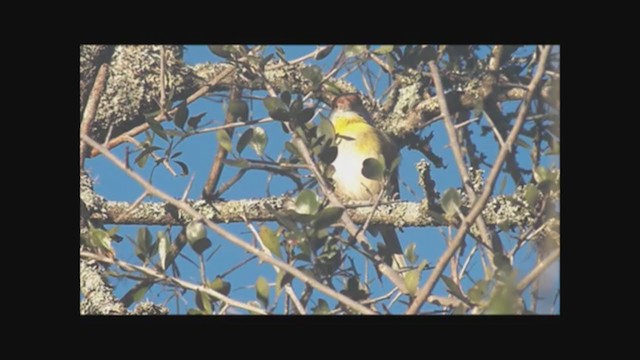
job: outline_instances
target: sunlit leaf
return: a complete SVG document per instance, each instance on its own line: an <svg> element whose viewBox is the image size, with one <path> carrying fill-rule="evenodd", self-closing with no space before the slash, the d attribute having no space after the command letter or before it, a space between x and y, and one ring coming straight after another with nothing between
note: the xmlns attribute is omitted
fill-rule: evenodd
<svg viewBox="0 0 640 360"><path fill-rule="evenodd" d="M276 296L277 298L280 294L281 290L294 279L293 275L290 274L283 270L279 270L276 279Z"/></svg>
<svg viewBox="0 0 640 360"><path fill-rule="evenodd" d="M241 158L237 158L239 159L226 159L222 160L224 164L235 167L241 168L246 168L250 166L250 164L248 160Z"/></svg>
<svg viewBox="0 0 640 360"><path fill-rule="evenodd" d="M326 315L330 313L330 310L327 302L323 299L318 299L317 305L312 309L313 313L317 315Z"/></svg>
<svg viewBox="0 0 640 360"><path fill-rule="evenodd" d="M198 290L196 290L195 297L195 301L196 305L203 313L208 314L212 314L212 309L210 297L205 293Z"/></svg>
<svg viewBox="0 0 640 360"><path fill-rule="evenodd" d="M221 277L216 277L216 279L207 283L207 287L211 288L211 289L220 293L226 296L230 293L231 289L231 285L229 282L223 281Z"/></svg>
<svg viewBox="0 0 640 360"><path fill-rule="evenodd" d="M229 152L231 152L232 147L231 140L231 139L228 133L224 130L217 131L217 134L216 134L219 145L223 148Z"/></svg>
<svg viewBox="0 0 640 360"><path fill-rule="evenodd" d="M296 200L296 213L303 215L314 215L318 211L319 205L316 194L310 190L306 189L301 191Z"/></svg>
<svg viewBox="0 0 640 360"><path fill-rule="evenodd" d="M525 186L524 191L524 199L530 208L534 208L537 203L539 196L539 192L536 186L532 184L529 184Z"/></svg>
<svg viewBox="0 0 640 360"><path fill-rule="evenodd" d="M457 212L456 208L459 208L461 200L460 199L460 195L457 190L453 188L448 188L444 193L441 199L441 205L443 209L448 216L454 216Z"/></svg>
<svg viewBox="0 0 640 360"><path fill-rule="evenodd" d="M262 225L259 231L259 234L262 241L266 248L275 256L281 258L280 247L280 243L278 237L275 232L266 226Z"/></svg>
<svg viewBox="0 0 640 360"><path fill-rule="evenodd" d="M151 234L147 227L142 227L138 229L137 233L135 251L136 256L142 261L146 261L149 257L151 250L152 235Z"/></svg>
<svg viewBox="0 0 640 360"><path fill-rule="evenodd" d="M360 55L361 54L367 50L367 49L366 45L346 45L348 46L344 46L344 52L346 57L348 58Z"/></svg>
<svg viewBox="0 0 640 360"><path fill-rule="evenodd" d="M163 270L166 270L167 266L166 261L171 248L171 242L164 231L158 231L157 235L158 243L158 250L160 261L160 265Z"/></svg>
<svg viewBox="0 0 640 360"><path fill-rule="evenodd" d="M206 235L206 231L205 227L203 223L199 221L193 221L187 225L186 232L187 239L191 244L199 240L204 238Z"/></svg>
<svg viewBox="0 0 640 360"><path fill-rule="evenodd" d="M266 133L264 129L260 127L255 127L253 133L253 135L249 144L253 148L257 155L261 157L264 156L264 151L268 142L268 138Z"/></svg>
<svg viewBox="0 0 640 360"><path fill-rule="evenodd" d="M416 244L415 243L411 243L405 250L405 256L408 261L412 264L416 262L418 258L418 254L415 253Z"/></svg>
<svg viewBox="0 0 640 360"><path fill-rule="evenodd" d="M381 45L380 47L373 51L376 54L381 55L385 55L392 52L394 48L394 46L392 45Z"/></svg>
<svg viewBox="0 0 640 360"><path fill-rule="evenodd" d="M265 308L267 308L269 303L269 286L267 281L264 277L260 276L257 280L255 285L256 289L256 294L257 298L262 304Z"/></svg>

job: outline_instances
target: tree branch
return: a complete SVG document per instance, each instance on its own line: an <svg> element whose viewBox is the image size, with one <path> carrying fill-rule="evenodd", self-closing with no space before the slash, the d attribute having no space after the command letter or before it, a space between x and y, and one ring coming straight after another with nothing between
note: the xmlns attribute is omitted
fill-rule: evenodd
<svg viewBox="0 0 640 360"><path fill-rule="evenodd" d="M201 292L220 300L232 306L264 315L268 313L264 310L238 301L230 298L214 290L204 286L198 285L173 277L161 273L153 269L128 263L117 259L112 259L108 257L84 251L80 251L81 258L96 260L103 263L116 265L126 271L137 271L151 277L155 280L174 284L189 290Z"/></svg>
<svg viewBox="0 0 640 360"><path fill-rule="evenodd" d="M448 262L462 243L471 223L480 215L492 192L497 178L504 162L516 139L528 113L529 105L534 94L543 76L546 63L551 47L547 45L542 52L535 74L528 88L528 91L520 107L516 121L508 137L505 142L505 146L501 149L491 170L482 193L463 222L450 245L438 261L430 276L423 287L417 292L416 297L405 314L416 314L419 310L425 300L430 294L441 275Z"/></svg>
<svg viewBox="0 0 640 360"><path fill-rule="evenodd" d="M109 65L107 63L103 63L100 67L88 99L87 104L84 110L83 117L80 126L80 134L87 135L95 118L102 93L105 87L108 74ZM83 168L84 164L84 159L88 156L89 150L85 143L80 142L80 168Z"/></svg>
<svg viewBox="0 0 640 360"><path fill-rule="evenodd" d="M188 105L203 96L213 87L233 72L235 68L230 66L221 72L209 82L186 99L186 104ZM111 149L127 141L127 137L134 137L141 133L149 128L149 124L145 123L135 127L128 131L109 141L106 148ZM162 112L153 119L160 122L161 122L166 120L177 112L179 105L178 105L167 113ZM95 149L91 153L91 158L96 156L100 153Z"/></svg>
<svg viewBox="0 0 640 360"><path fill-rule="evenodd" d="M218 149L216 154L208 177L203 190L202 195L203 199L211 200L216 188L224 166L223 161L227 156L228 151L219 144L218 145ZM240 99L242 92L241 88L235 87L230 91L229 99L230 103ZM233 123L235 119L235 115L231 111L227 111L225 122L226 125ZM225 130L231 139L234 131L233 128Z"/></svg>
<svg viewBox="0 0 640 360"><path fill-rule="evenodd" d="M527 275L517 284L516 290L521 293L534 281L552 264L559 258L560 252L560 248L556 248Z"/></svg>
<svg viewBox="0 0 640 360"><path fill-rule="evenodd" d="M130 177L141 185L146 191L155 196L170 203L194 218L194 220L202 220L206 226L225 239L246 251L258 256L261 260L269 263L289 273L303 282L312 286L321 292L335 299L345 305L360 313L367 314L376 314L373 311L344 295L339 293L328 287L294 267L275 258L269 254L254 247L246 243L241 239L212 222L186 203L178 200L163 192L152 185L135 172L127 168L125 164L105 148L86 135L82 135L81 139L96 149Z"/></svg>

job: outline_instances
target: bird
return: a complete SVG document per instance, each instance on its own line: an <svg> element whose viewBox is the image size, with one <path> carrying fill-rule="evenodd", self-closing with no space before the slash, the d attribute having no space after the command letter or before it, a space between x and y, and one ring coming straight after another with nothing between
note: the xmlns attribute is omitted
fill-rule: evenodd
<svg viewBox="0 0 640 360"><path fill-rule="evenodd" d="M337 146L337 155L331 164L335 170L331 176L334 186L336 195L343 200L374 201L382 190L385 183L384 179L376 180L364 176L362 171L365 160L372 158L378 160L388 170L400 155L397 147L391 139L385 133L373 126L371 116L364 106L358 94L350 93L336 96L333 100L330 120L335 130ZM380 233L385 243L386 252L385 261L396 271L406 268L407 263L394 227L390 225L372 225L367 229L373 233ZM391 173L388 180L386 190L387 196L393 196L399 192L398 179L398 170L397 165Z"/></svg>

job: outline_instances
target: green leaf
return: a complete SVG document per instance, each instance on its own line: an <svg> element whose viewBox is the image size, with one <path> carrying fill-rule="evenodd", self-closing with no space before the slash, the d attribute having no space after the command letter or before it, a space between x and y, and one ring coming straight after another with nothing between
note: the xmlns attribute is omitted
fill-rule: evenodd
<svg viewBox="0 0 640 360"><path fill-rule="evenodd" d="M314 59L317 60L321 60L323 59L331 53L334 47L334 45L331 45L320 51L315 55Z"/></svg>
<svg viewBox="0 0 640 360"><path fill-rule="evenodd" d="M374 180L382 180L384 172L384 166L382 162L374 158L368 158L363 161L363 166L361 172L363 176L369 179Z"/></svg>
<svg viewBox="0 0 640 360"><path fill-rule="evenodd" d="M133 286L120 300L127 309L132 304L141 301L145 295L152 285L152 283L145 281L141 281Z"/></svg>
<svg viewBox="0 0 640 360"><path fill-rule="evenodd" d="M266 226L262 225L259 231L259 234L262 241L265 246L273 255L279 257L277 258L282 258L280 250L280 243L278 237L275 232Z"/></svg>
<svg viewBox="0 0 640 360"><path fill-rule="evenodd" d="M258 300L262 303L265 308L267 308L269 303L269 286L266 279L264 277L260 276L257 280L255 285L256 289L256 295Z"/></svg>
<svg viewBox="0 0 640 360"><path fill-rule="evenodd" d="M330 146L324 146L321 152L318 157L319 157L320 162L321 161L325 164L330 164L337 158L338 150L337 146L332 145Z"/></svg>
<svg viewBox="0 0 640 360"><path fill-rule="evenodd" d="M149 118L150 119L146 119L146 121L149 125L152 131L165 140L168 141L168 139L162 126L159 122L153 119Z"/></svg>
<svg viewBox="0 0 640 360"><path fill-rule="evenodd" d="M344 209L340 207L327 207L320 212L316 217L312 226L316 229L322 229L333 225L336 221L340 219L344 211Z"/></svg>
<svg viewBox="0 0 640 360"><path fill-rule="evenodd" d="M280 98L287 107L290 103L291 99L291 93L288 91L284 91L280 94Z"/></svg>
<svg viewBox="0 0 640 360"><path fill-rule="evenodd" d="M348 58L360 55L361 54L367 50L367 47L364 45L347 45L349 46L344 46L344 52L346 57Z"/></svg>
<svg viewBox="0 0 640 360"><path fill-rule="evenodd" d="M297 115L296 120L297 124L300 126L304 125L312 119L315 113L315 112L314 108L305 108Z"/></svg>
<svg viewBox="0 0 640 360"><path fill-rule="evenodd" d="M539 166L533 171L534 178L537 183L541 183L546 180L550 179L551 175L549 171L544 167L543 166Z"/></svg>
<svg viewBox="0 0 640 360"><path fill-rule="evenodd" d="M135 253L140 260L145 261L148 259L151 252L151 248L152 236L150 232L147 227L142 227L138 229L136 240Z"/></svg>
<svg viewBox="0 0 640 360"><path fill-rule="evenodd" d="M295 203L296 207L296 213L303 215L315 215L319 208L319 204L315 193L310 190L306 189L301 191L297 198Z"/></svg>
<svg viewBox="0 0 640 360"><path fill-rule="evenodd" d="M165 135L166 135L171 138L175 137L182 138L186 135L185 132L182 131L177 129L165 129L164 131Z"/></svg>
<svg viewBox="0 0 640 360"><path fill-rule="evenodd" d="M414 295L417 290L420 278L421 272L419 269L412 269L406 273L404 280L406 288L410 295Z"/></svg>
<svg viewBox="0 0 640 360"><path fill-rule="evenodd" d="M237 158L239 159L223 159L222 162L227 165L240 168L242 169L246 168L250 166L250 164L248 160L241 158Z"/></svg>
<svg viewBox="0 0 640 360"><path fill-rule="evenodd" d="M216 136L220 146L229 152L231 152L232 147L230 135L225 131L227 130L222 130L218 131Z"/></svg>
<svg viewBox="0 0 640 360"><path fill-rule="evenodd" d="M206 234L206 230L203 223L199 221L193 221L186 226L186 232L187 240L192 244L201 239L205 238Z"/></svg>
<svg viewBox="0 0 640 360"><path fill-rule="evenodd" d="M206 237L191 243L192 250L193 249L196 253L201 254L209 248L210 248L212 244L210 240Z"/></svg>
<svg viewBox="0 0 640 360"><path fill-rule="evenodd" d="M204 313L208 315L212 314L212 310L211 301L210 297L205 293L198 290L196 290L195 297L195 302L197 307Z"/></svg>
<svg viewBox="0 0 640 360"><path fill-rule="evenodd" d="M268 142L268 138L266 133L263 128L259 127L255 127L253 133L250 143L250 145L259 157L264 156L264 151Z"/></svg>
<svg viewBox="0 0 640 360"><path fill-rule="evenodd" d="M457 209L460 205L460 195L457 190L453 188L448 188L444 193L441 199L441 205L447 216L452 216L457 213Z"/></svg>
<svg viewBox="0 0 640 360"><path fill-rule="evenodd" d="M292 281L294 277L290 274L285 271L281 270L279 270L276 279L276 297L278 297L279 296L282 289L284 287Z"/></svg>
<svg viewBox="0 0 640 360"><path fill-rule="evenodd" d="M247 120L249 115L249 109L248 105L245 101L239 100L233 100L229 102L228 111L232 116L233 114L234 121L238 121L238 120L243 122Z"/></svg>
<svg viewBox="0 0 640 360"><path fill-rule="evenodd" d="M269 116L276 120L287 121L289 118L289 112L287 107L281 99L276 97L266 97L263 101L265 108L268 110Z"/></svg>
<svg viewBox="0 0 640 360"><path fill-rule="evenodd" d="M241 154L243 150L244 150L251 140L253 136L254 131L253 128L249 128L240 137L236 146L236 151L240 154Z"/></svg>
<svg viewBox="0 0 640 360"><path fill-rule="evenodd" d="M187 120L189 114L189 110L188 110L186 101L184 101L178 106L177 111L174 117L174 121L175 125L181 129L184 129L184 125Z"/></svg>
<svg viewBox="0 0 640 360"><path fill-rule="evenodd" d="M539 197L539 193L537 188L534 184L529 184L525 186L524 191L524 199L528 206L533 209L535 206L537 202Z"/></svg>
<svg viewBox="0 0 640 360"><path fill-rule="evenodd" d="M143 168L148 160L150 153L142 153L138 155L134 161L138 167Z"/></svg>
<svg viewBox="0 0 640 360"><path fill-rule="evenodd" d="M206 114L206 112L204 112L192 117L187 121L187 125L192 128L196 128L197 127L199 123Z"/></svg>
<svg viewBox="0 0 640 360"><path fill-rule="evenodd" d="M172 157L169 158L174 159L180 156L183 153L180 151L178 152L177 152L170 156Z"/></svg>
<svg viewBox="0 0 640 360"><path fill-rule="evenodd" d="M112 250L111 243L111 237L108 232L102 229L92 228L89 231L89 238L91 239L91 243L96 247L101 248L107 250Z"/></svg>
<svg viewBox="0 0 640 360"><path fill-rule="evenodd" d="M330 141L333 142L335 138L335 129L333 125L330 120L329 120L324 117L322 117L317 128L317 137L320 138L324 136L324 141L326 142Z"/></svg>
<svg viewBox="0 0 640 360"><path fill-rule="evenodd" d="M315 65L313 65L302 69L301 72L302 76L309 80L313 83L314 86L318 85L322 80L323 76L321 68Z"/></svg>
<svg viewBox="0 0 640 360"><path fill-rule="evenodd" d="M443 280L447 288L449 293L462 300L466 300L466 296L461 292L459 288L456 284L451 278L444 275L440 275Z"/></svg>
<svg viewBox="0 0 640 360"><path fill-rule="evenodd" d="M207 283L207 287L211 288L211 289L220 293L226 296L230 293L231 288L231 284L229 282L223 281L221 277L216 277L216 279ZM214 300L215 301L218 299Z"/></svg>
<svg viewBox="0 0 640 360"><path fill-rule="evenodd" d="M160 261L160 265L163 270L166 270L167 265L166 261L167 257L171 249L171 242L164 231L158 231L157 233L158 245L158 249Z"/></svg>
<svg viewBox="0 0 640 360"><path fill-rule="evenodd" d="M468 298L475 304L480 304L482 300L487 293L487 288L490 282L491 281L485 280L479 280L468 292Z"/></svg>
<svg viewBox="0 0 640 360"><path fill-rule="evenodd" d="M180 175L187 175L189 174L189 170L188 166L184 162L176 160L173 161L176 163L179 167L180 165L181 171L182 169L182 174Z"/></svg>
<svg viewBox="0 0 640 360"><path fill-rule="evenodd" d="M204 315L203 311L194 308L190 308L187 312L187 315L193 315L191 316L198 315Z"/></svg>
<svg viewBox="0 0 640 360"><path fill-rule="evenodd" d="M231 57L231 53L229 50L228 45L208 45L208 49L214 54L217 56L227 59Z"/></svg>
<svg viewBox="0 0 640 360"><path fill-rule="evenodd" d="M319 299L316 306L312 309L313 313L317 315L327 315L331 312L330 311L328 304L324 299Z"/></svg>
<svg viewBox="0 0 640 360"><path fill-rule="evenodd" d="M417 261L418 257L418 254L415 253L416 244L415 243L411 243L405 250L405 256L410 263L413 264Z"/></svg>
<svg viewBox="0 0 640 360"><path fill-rule="evenodd" d="M297 158L300 159L302 159L302 157L298 150L294 144L288 141L286 142L285 143L285 149L288 151Z"/></svg>
<svg viewBox="0 0 640 360"><path fill-rule="evenodd" d="M512 271L512 266L510 261L508 257L503 254L497 252L494 256L493 262L497 269L500 270L504 271L508 273Z"/></svg>
<svg viewBox="0 0 640 360"><path fill-rule="evenodd" d="M380 47L373 51L376 54L380 55L384 55L388 54L392 52L394 48L394 45L381 45Z"/></svg>

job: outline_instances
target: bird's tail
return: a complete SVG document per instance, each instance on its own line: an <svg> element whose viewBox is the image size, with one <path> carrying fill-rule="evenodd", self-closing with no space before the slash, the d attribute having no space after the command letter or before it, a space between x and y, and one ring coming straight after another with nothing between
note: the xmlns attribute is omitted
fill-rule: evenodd
<svg viewBox="0 0 640 360"><path fill-rule="evenodd" d="M385 243L387 252L391 259L391 265L394 270L398 271L406 268L407 264L402 248L398 238L394 226L378 226L376 230L380 232L383 239ZM404 277L404 271L399 274Z"/></svg>

